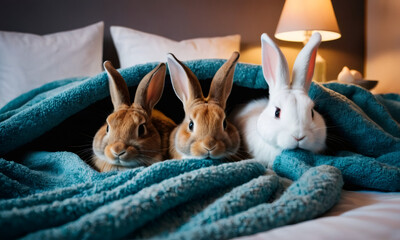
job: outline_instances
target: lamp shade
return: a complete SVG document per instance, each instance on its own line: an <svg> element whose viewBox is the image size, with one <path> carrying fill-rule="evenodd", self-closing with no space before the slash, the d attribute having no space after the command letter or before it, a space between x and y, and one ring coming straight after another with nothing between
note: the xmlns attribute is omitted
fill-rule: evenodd
<svg viewBox="0 0 400 240"><path fill-rule="evenodd" d="M314 32L319 32L322 37L322 41L328 41L340 38L341 36L332 4L330 0L286 0L280 18L275 35L277 39L288 41L301 42L307 41L309 36Z"/></svg>

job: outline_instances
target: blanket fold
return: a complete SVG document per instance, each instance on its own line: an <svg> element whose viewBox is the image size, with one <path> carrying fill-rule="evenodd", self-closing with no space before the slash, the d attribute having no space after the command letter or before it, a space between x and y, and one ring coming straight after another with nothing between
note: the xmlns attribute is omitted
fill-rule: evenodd
<svg viewBox="0 0 400 240"><path fill-rule="evenodd" d="M338 202L340 195L340 190L343 184L339 169L326 165L310 169L299 180L295 182L283 193L281 197L272 203L261 203L254 206L250 206L248 210L242 211L232 215L228 215L217 221L211 221L203 224L199 227L195 227L196 222L194 221L191 229L186 231L186 229L179 230L166 238L175 239L226 239L238 236L242 236L272 229L273 228L306 220L318 216L319 210L332 208L332 202ZM233 205L223 206L229 209ZM242 188L241 191L247 191L247 188ZM154 238L159 239L160 235ZM242 204L247 204L244 200ZM221 204L217 207L221 208Z"/></svg>
<svg viewBox="0 0 400 240"><path fill-rule="evenodd" d="M206 159L170 160L121 172L99 173L88 166L79 153L71 151L45 151L47 142L40 139L77 114L84 113L108 96L107 74L102 73L97 76L64 80L50 83L18 97L0 110L0 235L5 238L42 239L116 239L124 238L141 239L145 238L164 239L224 239L251 234L317 217L329 210L339 200L342 187L347 186L385 191L400 191L400 96L396 94L375 95L357 86L335 83L311 84L310 95L315 101L315 109L322 114L328 125L328 150L320 155L301 150L288 150L279 155L273 165L273 171L265 169L263 165L252 160L229 163ZM264 81L260 65L238 64L234 76L234 88L240 88L230 99L252 98L244 89L265 91L268 87ZM197 60L186 62L202 82L210 79L224 62L223 60ZM135 87L144 76L155 67L156 62L119 70L130 87ZM69 133L78 133L84 127L74 125L73 128L60 129ZM33 141L44 148L27 147Z"/></svg>

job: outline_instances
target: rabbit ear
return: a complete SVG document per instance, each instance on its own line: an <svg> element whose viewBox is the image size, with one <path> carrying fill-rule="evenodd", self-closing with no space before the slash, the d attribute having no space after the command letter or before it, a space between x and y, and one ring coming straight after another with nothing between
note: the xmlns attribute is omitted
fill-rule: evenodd
<svg viewBox="0 0 400 240"><path fill-rule="evenodd" d="M177 59L173 54L169 53L167 56L168 66L173 87L175 92L178 97L183 103L185 105L189 101L199 98L204 98L200 84L197 78L190 69Z"/></svg>
<svg viewBox="0 0 400 240"><path fill-rule="evenodd" d="M302 50L301 50L296 59L293 68L293 75L292 88L304 89L307 94L311 84L311 83L314 72L315 65L315 61L318 47L321 41L321 35L318 33L314 33L309 40Z"/></svg>
<svg viewBox="0 0 400 240"><path fill-rule="evenodd" d="M283 88L287 88L289 85L289 76L288 65L286 59L283 54L279 48L269 36L265 33L261 35L262 49L262 68L264 77L269 86L270 90Z"/></svg>
<svg viewBox="0 0 400 240"><path fill-rule="evenodd" d="M230 94L232 88L233 82L233 78L236 64L240 56L238 52L234 52L230 58L224 63L216 73L212 81L210 88L209 94L207 100L212 100L216 102L223 108L225 108L226 102Z"/></svg>
<svg viewBox="0 0 400 240"><path fill-rule="evenodd" d="M107 73L109 82L109 89L111 97L112 102L114 107L114 110L116 110L122 105L130 105L130 98L128 89L127 85L125 81L120 74L113 66L110 61L105 61L103 65Z"/></svg>
<svg viewBox="0 0 400 240"><path fill-rule="evenodd" d="M139 84L137 89L135 95L134 103L139 105L143 107L146 111L148 115L150 115L154 107L160 99L163 92L164 87L166 70L166 66L164 63L160 63L159 65L150 72L143 78Z"/></svg>

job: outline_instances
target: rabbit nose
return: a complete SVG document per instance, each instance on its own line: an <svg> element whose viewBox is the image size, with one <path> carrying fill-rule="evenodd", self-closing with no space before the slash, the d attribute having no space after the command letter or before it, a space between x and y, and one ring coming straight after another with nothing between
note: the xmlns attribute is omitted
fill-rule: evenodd
<svg viewBox="0 0 400 240"><path fill-rule="evenodd" d="M293 136L294 139L299 142L300 141L304 139L306 137L304 136L298 138Z"/></svg>
<svg viewBox="0 0 400 240"><path fill-rule="evenodd" d="M211 151L215 149L216 147L216 140L213 138L210 138L206 139L203 143L203 148L208 151L210 152Z"/></svg>
<svg viewBox="0 0 400 240"><path fill-rule="evenodd" d="M118 158L124 154L127 152L124 150L118 151L120 152L116 151L115 151L112 149L111 151L114 157L118 157Z"/></svg>
<svg viewBox="0 0 400 240"><path fill-rule="evenodd" d="M216 147L217 146L209 147L204 146L204 149L209 152L213 151Z"/></svg>
<svg viewBox="0 0 400 240"><path fill-rule="evenodd" d="M126 153L126 149L125 145L121 143L118 143L116 144L110 149L113 156L116 157L120 157Z"/></svg>

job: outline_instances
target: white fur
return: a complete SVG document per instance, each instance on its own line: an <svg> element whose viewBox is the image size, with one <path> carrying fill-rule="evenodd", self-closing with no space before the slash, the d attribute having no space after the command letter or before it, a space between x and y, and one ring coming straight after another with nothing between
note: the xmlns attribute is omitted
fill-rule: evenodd
<svg viewBox="0 0 400 240"><path fill-rule="evenodd" d="M282 151L272 145L266 144L257 127L260 115L267 106L268 104L268 99L262 99L260 100L255 100L247 104L243 109L239 110L238 115L234 116L233 122L239 130L242 137L242 141L245 147L249 153L253 156L255 160L262 162L266 166L272 166L272 160Z"/></svg>
<svg viewBox="0 0 400 240"><path fill-rule="evenodd" d="M320 152L325 148L326 132L326 126L323 117L313 109L314 103L308 95L308 90L311 82L315 59L316 51L320 41L320 36L313 35L309 43L303 49L296 60L296 65L294 68L294 79L290 86L287 77L289 73L286 60L280 50L265 33L262 37L263 59L263 70L264 76L269 86L270 95L270 99L255 100L236 111L233 117L233 121L239 130L244 146L255 159L262 162L271 168L275 159L284 149L292 149L299 148L315 152ZM279 118L275 117L275 112L277 108L281 109ZM312 118L312 110L315 114Z"/></svg>

